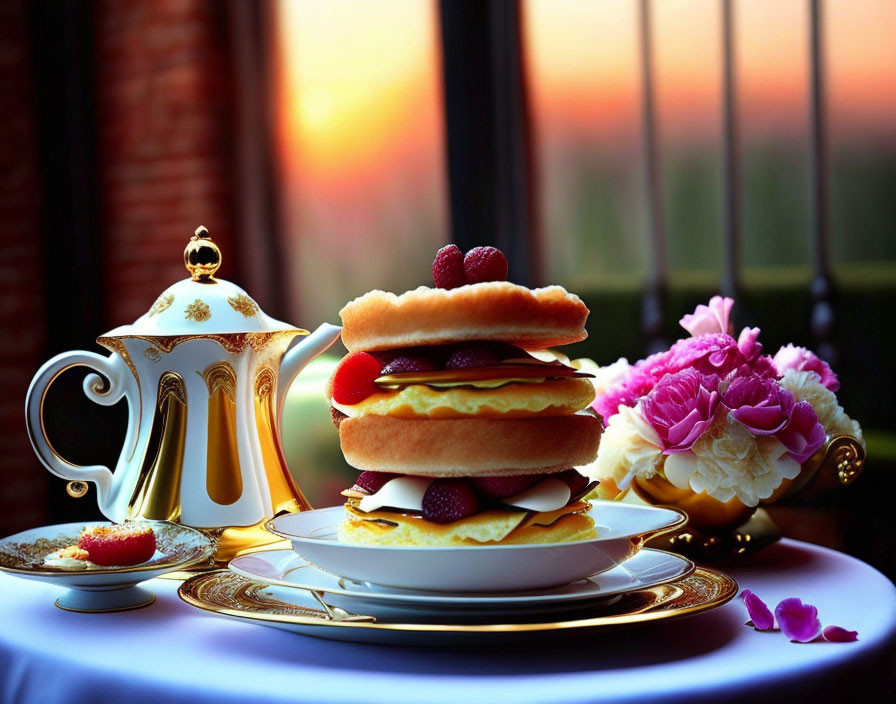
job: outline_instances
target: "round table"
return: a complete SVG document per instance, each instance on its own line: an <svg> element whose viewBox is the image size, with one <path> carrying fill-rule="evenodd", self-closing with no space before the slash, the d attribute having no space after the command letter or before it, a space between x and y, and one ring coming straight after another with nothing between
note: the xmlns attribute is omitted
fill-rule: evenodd
<svg viewBox="0 0 896 704"><path fill-rule="evenodd" d="M57 587L0 574L0 701L21 703L174 702L362 702L366 704L412 702L489 703L643 701L831 701L838 695L858 701L887 700L896 688L896 589L888 579L868 565L840 553L804 543L785 540L737 564L721 567L773 607L780 600L794 595L817 607L823 625L835 624L859 632L859 642L792 644L781 632L759 632L745 626L746 612L739 597L715 610L687 618L598 633L587 638L548 643L520 642L516 647L446 649L414 648L332 642L222 618L190 607L177 597L177 581L157 579L144 584L158 595L155 605L139 610L101 615L64 612L53 605Z"/></svg>

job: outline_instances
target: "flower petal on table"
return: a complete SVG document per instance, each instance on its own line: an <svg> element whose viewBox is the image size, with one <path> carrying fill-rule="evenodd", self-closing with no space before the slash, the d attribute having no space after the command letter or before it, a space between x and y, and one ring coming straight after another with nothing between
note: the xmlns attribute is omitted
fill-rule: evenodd
<svg viewBox="0 0 896 704"><path fill-rule="evenodd" d="M758 630L774 630L775 626L774 617L767 605L754 593L749 590L743 590L741 595L751 621L754 628Z"/></svg>
<svg viewBox="0 0 896 704"><path fill-rule="evenodd" d="M781 601L775 609L775 615L780 628L790 640L803 643L809 642L817 638L821 633L821 627L816 607L809 604L803 604L799 598L789 598Z"/></svg>
<svg viewBox="0 0 896 704"><path fill-rule="evenodd" d="M824 628L823 632L823 636L826 641L833 642L854 642L858 640L858 635L857 631L851 631L836 625L832 625Z"/></svg>

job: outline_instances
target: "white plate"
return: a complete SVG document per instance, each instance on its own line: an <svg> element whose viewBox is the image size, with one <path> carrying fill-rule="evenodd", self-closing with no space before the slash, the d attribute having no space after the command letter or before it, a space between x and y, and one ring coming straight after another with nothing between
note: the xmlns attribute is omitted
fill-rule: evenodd
<svg viewBox="0 0 896 704"><path fill-rule="evenodd" d="M696 568L693 563L677 555L645 548L623 564L595 576L550 589L499 594L493 592L448 594L397 589L336 577L319 570L291 550L270 550L235 557L229 564L229 570L254 581L315 591L323 594L327 603L349 611L360 612L381 618L401 616L407 618L449 619L453 620L540 614L561 611L572 608L583 609L629 591L657 586L686 576Z"/></svg>
<svg viewBox="0 0 896 704"><path fill-rule="evenodd" d="M163 574L208 560L215 554L216 543L213 538L195 529L166 521L147 521L152 527L156 537L157 549L151 560L133 566L111 567L99 567L76 571L43 565L43 560L49 553L66 546L76 544L83 528L113 525L108 522L73 523L47 526L28 530L0 540L0 570L17 577L47 582L68 589L55 602L60 608L77 611L115 611L136 608L152 603L155 597L152 593L134 585Z"/></svg>
<svg viewBox="0 0 896 704"><path fill-rule="evenodd" d="M677 510L596 500L589 515L594 519L598 537L590 540L562 543L525 545L491 545L452 547L374 547L339 543L336 533L338 523L343 520L344 508L340 506L279 516L266 523L270 531L290 540L294 550L322 570L351 580L407 589L456 592L532 590L558 586L604 572L632 557L648 538L684 525L688 517Z"/></svg>

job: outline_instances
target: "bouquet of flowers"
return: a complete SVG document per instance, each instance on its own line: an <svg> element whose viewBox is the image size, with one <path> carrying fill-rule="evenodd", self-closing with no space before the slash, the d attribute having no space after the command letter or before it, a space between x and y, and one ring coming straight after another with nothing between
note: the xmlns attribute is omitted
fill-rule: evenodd
<svg viewBox="0 0 896 704"><path fill-rule="evenodd" d="M717 296L679 322L692 336L678 341L669 349L631 365L625 359L596 370L594 408L602 418L605 426L596 462L584 470L597 480L612 480L622 492L637 478L648 480L659 474L677 488L705 493L723 503L737 497L745 506L754 507L772 495L784 481L796 478L803 464L834 435L851 435L864 445L860 426L845 413L835 397L840 383L828 364L806 349L787 344L773 356L762 354L758 328L745 328L736 340L730 333L729 317L734 300Z"/></svg>

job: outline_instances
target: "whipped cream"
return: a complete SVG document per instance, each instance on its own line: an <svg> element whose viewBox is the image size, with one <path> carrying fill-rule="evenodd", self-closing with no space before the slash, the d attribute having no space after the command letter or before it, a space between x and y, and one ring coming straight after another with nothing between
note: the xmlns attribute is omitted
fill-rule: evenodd
<svg viewBox="0 0 896 704"><path fill-rule="evenodd" d="M504 502L516 507L538 512L544 512L556 510L565 506L571 498L571 491L567 484L555 478L546 478L531 488L504 500Z"/></svg>
<svg viewBox="0 0 896 704"><path fill-rule="evenodd" d="M44 558L44 565L69 570L84 570L98 566L94 563L85 559L79 559L66 556L64 554L71 547L66 547L51 553Z"/></svg>
<svg viewBox="0 0 896 704"><path fill-rule="evenodd" d="M404 510L422 511L422 502L424 494L432 482L432 478L408 476L394 478L387 482L376 492L361 499L358 507L365 512L375 511L385 506L395 507Z"/></svg>

